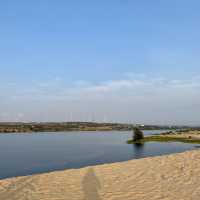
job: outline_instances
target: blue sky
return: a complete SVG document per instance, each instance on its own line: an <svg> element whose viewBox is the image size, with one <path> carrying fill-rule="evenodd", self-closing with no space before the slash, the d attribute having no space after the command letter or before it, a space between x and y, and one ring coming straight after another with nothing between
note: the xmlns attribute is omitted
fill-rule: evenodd
<svg viewBox="0 0 200 200"><path fill-rule="evenodd" d="M199 82L200 72L200 60L199 56L200 50L200 29L199 25L200 15L200 2L196 0L170 0L166 1L158 0L145 0L137 1L133 0L85 1L43 0L27 1L23 0L15 1L0 1L0 95L1 99L0 108L0 121L53 121L84 120L110 121L172 124L200 124L200 102ZM161 95L169 99L167 102Z"/></svg>

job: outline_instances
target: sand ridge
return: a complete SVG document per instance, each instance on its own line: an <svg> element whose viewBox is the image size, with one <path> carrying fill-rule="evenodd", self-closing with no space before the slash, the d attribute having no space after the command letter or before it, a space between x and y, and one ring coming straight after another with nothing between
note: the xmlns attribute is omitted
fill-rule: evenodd
<svg viewBox="0 0 200 200"><path fill-rule="evenodd" d="M128 161L119 163L107 164L79 169L66 170L30 176L7 179L0 181L0 200L82 200L162 200L200 200L200 150L194 150L181 153L142 159Z"/></svg>

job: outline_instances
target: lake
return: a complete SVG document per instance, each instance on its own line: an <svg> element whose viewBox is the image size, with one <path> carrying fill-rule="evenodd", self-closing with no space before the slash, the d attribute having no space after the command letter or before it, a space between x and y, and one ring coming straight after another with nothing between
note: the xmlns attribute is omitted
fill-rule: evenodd
<svg viewBox="0 0 200 200"><path fill-rule="evenodd" d="M186 150L190 150L200 145L177 143L159 143L153 142L142 145L138 145L126 144L126 141L132 138L132 132L113 131L111 132L71 132L63 133L65 132L47 133L36 133L0 134L0 179L17 176L28 175L32 174L72 168L78 168L93 165L123 161L151 156L154 156L178 152L182 152ZM164 131L144 131L144 135L150 135L154 133L159 133Z"/></svg>

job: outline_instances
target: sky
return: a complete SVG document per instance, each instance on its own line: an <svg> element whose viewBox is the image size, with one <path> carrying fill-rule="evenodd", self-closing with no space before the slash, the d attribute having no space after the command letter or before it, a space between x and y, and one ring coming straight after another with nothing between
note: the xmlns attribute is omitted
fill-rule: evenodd
<svg viewBox="0 0 200 200"><path fill-rule="evenodd" d="M199 24L200 18L200 1L196 0L142 0L138 1L134 0L76 0L72 1L66 0L36 0L32 1L20 0L0 1L0 121L21 121L25 122L36 121L89 121L155 124L200 125L200 28Z"/></svg>

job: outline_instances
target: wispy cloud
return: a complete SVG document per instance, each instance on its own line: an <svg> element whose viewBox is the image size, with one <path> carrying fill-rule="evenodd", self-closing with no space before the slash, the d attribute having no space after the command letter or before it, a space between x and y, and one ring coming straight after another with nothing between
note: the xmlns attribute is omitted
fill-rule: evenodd
<svg viewBox="0 0 200 200"><path fill-rule="evenodd" d="M105 117L111 121L122 121L151 123L174 124L182 124L186 123L191 124L200 124L200 77L195 77L189 80L177 79L168 79L161 77L148 77L144 75L136 75L131 74L124 76L124 78L117 80L110 80L98 83L94 83L82 80L76 81L69 86L61 79L54 80L37 84L31 87L13 93L13 105L24 103L25 107L22 112L18 109L14 108L15 118L26 119L41 119L41 115L36 113L43 113L42 120L48 121L65 120L69 120L69 115L73 115L73 120L85 120L94 115L96 120L100 121ZM0 109L9 116L12 114L2 106ZM19 116L19 113L23 113L24 114Z"/></svg>

